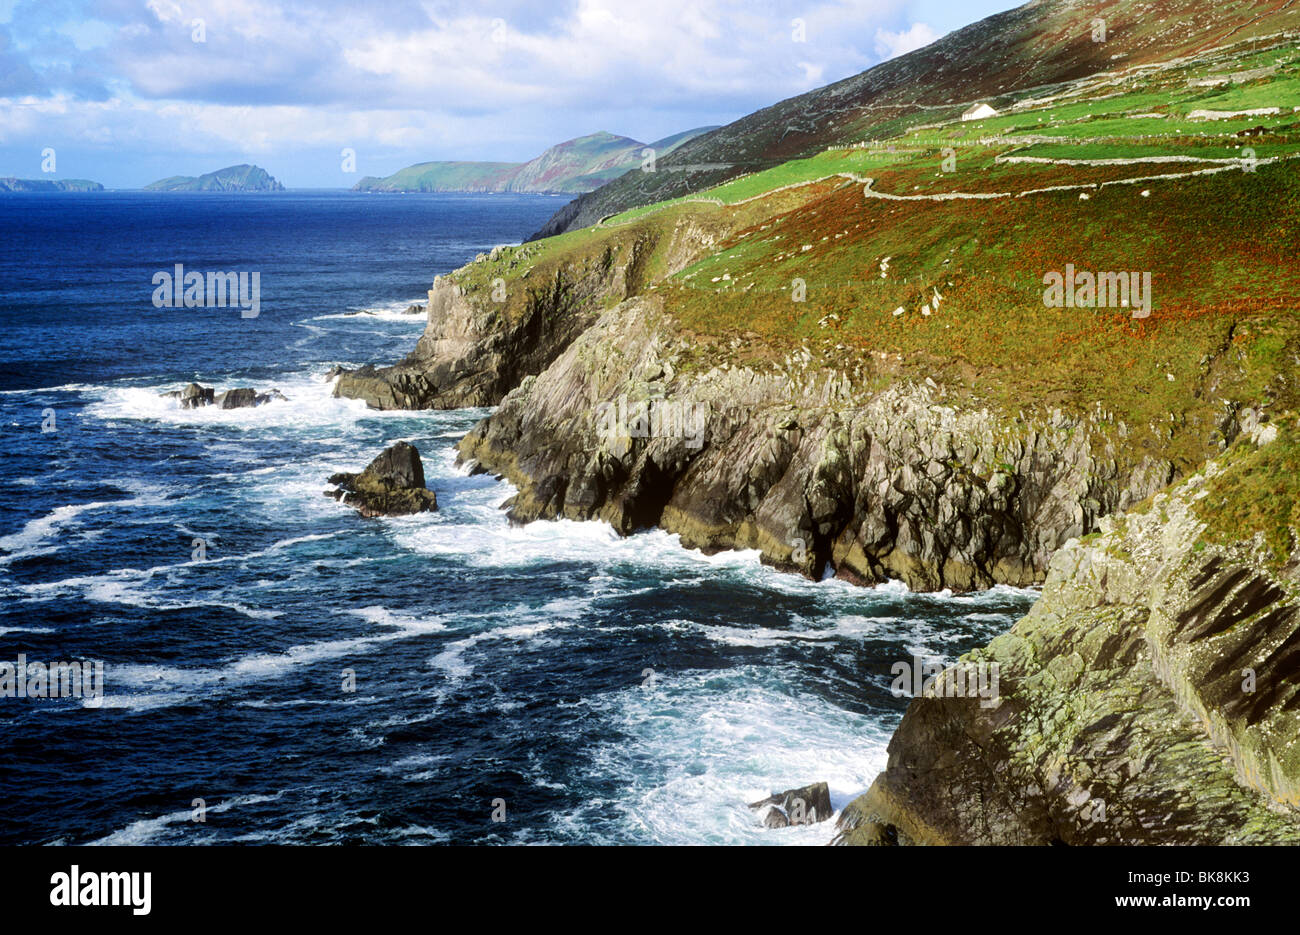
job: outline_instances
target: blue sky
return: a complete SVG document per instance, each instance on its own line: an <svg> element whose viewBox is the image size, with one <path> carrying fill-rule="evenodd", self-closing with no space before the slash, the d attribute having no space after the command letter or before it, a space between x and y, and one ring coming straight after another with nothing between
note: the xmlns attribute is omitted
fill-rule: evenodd
<svg viewBox="0 0 1300 935"><path fill-rule="evenodd" d="M760 0L577 0L472 3L447 0L0 0L0 174L31 178L91 178L111 187L137 187L173 174L196 174L243 161L261 165L290 187L348 187L361 175L384 175L414 162L438 159L524 160L565 139L604 129L648 142L691 127L728 122L776 101L848 76L986 16L1018 5L1018 0L816 0L783 3ZM342 149L355 150L356 174L344 172ZM42 152L53 149L55 173L42 173Z"/></svg>

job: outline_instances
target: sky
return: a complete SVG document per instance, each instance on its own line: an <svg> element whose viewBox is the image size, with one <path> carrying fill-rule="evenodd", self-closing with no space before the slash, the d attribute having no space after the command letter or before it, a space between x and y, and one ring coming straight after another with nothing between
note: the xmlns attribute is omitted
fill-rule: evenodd
<svg viewBox="0 0 1300 935"><path fill-rule="evenodd" d="M499 2L388 0L0 0L0 177L93 179L110 188L135 188L169 175L196 175L240 162L259 164L290 188L345 188L364 175L383 176L415 162L445 159L526 161L554 143L602 130L650 142L693 127L727 123L780 100L825 85L932 42L950 31L1019 4L1020 0L530 0Z"/></svg>

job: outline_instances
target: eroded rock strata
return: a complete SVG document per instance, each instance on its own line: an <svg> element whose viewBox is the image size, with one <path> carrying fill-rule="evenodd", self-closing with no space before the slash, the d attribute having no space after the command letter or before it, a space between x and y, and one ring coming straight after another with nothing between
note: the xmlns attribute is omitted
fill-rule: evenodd
<svg viewBox="0 0 1300 935"><path fill-rule="evenodd" d="M1054 556L1041 600L1009 631L962 661L999 666L1000 697L991 705L932 689L912 702L890 744L888 767L868 791L843 810L839 844L1211 844L1300 843L1300 753L1296 746L1300 698L1300 614L1294 564L1273 572L1262 564L1257 541L1228 548L1205 544L1198 500L1215 509L1206 486L1219 469L1214 464L1143 510L1101 523L1105 532L1090 543L1071 541Z"/></svg>

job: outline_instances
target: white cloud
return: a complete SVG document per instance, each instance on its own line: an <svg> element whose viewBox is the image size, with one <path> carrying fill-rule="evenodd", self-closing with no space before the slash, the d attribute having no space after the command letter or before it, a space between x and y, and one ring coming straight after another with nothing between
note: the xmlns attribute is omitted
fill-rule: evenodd
<svg viewBox="0 0 1300 935"><path fill-rule="evenodd" d="M487 158L525 159L558 140L603 129L648 139L707 123L724 123L788 97L862 71L876 62L938 38L933 29L906 16L913 0L802 0L795 12L803 24L802 41L795 41L790 4L777 0L576 0L541 7L530 0L498 0L488 9L474 0L413 3L402 0L256 0L123 0L94 6L112 38L79 61L109 89L100 101L83 100L75 87L58 87L44 106L33 99L0 99L0 142L15 146L37 134L43 138L117 143L116 159L130 159L125 150L279 152L344 146L387 149L389 159ZM206 42L190 42L191 19L204 19ZM28 25L24 40L34 48L42 37Z"/></svg>
<svg viewBox="0 0 1300 935"><path fill-rule="evenodd" d="M917 22L905 31L892 32L877 28L875 38L875 50L882 60L892 59L930 44L942 36L925 23Z"/></svg>

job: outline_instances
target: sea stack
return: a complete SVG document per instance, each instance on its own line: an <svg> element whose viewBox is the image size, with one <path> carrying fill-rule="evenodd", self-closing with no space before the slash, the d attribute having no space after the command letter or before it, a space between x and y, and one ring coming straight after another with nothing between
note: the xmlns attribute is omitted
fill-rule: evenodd
<svg viewBox="0 0 1300 935"><path fill-rule="evenodd" d="M366 517L404 515L437 510L436 494L426 488L422 463L418 450L407 442L399 441L385 450L360 473L335 473L329 479L329 483L336 485L336 489L325 493L346 504L356 507Z"/></svg>

